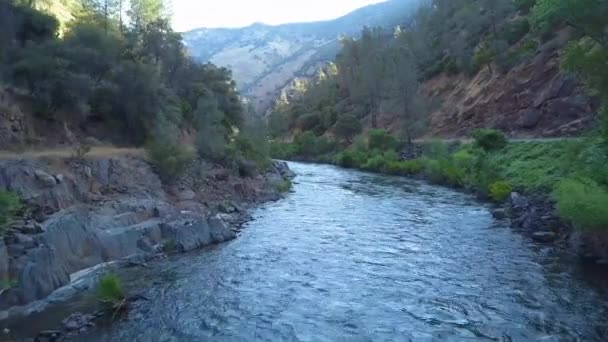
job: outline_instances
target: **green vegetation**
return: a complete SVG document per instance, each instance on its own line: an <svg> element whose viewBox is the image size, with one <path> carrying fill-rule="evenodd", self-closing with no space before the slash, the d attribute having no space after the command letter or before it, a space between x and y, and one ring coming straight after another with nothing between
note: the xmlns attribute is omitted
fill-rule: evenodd
<svg viewBox="0 0 608 342"><path fill-rule="evenodd" d="M183 147L180 138L194 138L196 151L201 156L237 168L249 159L261 167L269 165L266 132L258 133L257 128L260 124L250 122L256 117L243 103L229 70L210 64L201 64L186 54L186 48L179 33L173 31L163 0L116 1L112 0L65 0L60 7L43 0L10 0L0 2L0 82L26 95L30 107L40 119L84 127L92 122L101 127L101 133L111 132L117 143L137 146L147 143L148 154L165 180L179 175L191 158L188 147ZM75 146L75 155L82 158L88 149L81 149L84 145L72 142ZM53 14L62 12L62 26Z"/></svg>
<svg viewBox="0 0 608 342"><path fill-rule="evenodd" d="M561 217L571 222L579 229L592 230L604 230L608 229L608 196L608 189L589 179L565 179L559 183L554 192L553 195L557 203L557 209Z"/></svg>
<svg viewBox="0 0 608 342"><path fill-rule="evenodd" d="M500 149L505 147L508 143L505 134L497 130L489 129L477 129L472 134L476 145L486 151L491 151Z"/></svg>
<svg viewBox="0 0 608 342"><path fill-rule="evenodd" d="M10 225L17 215L21 208L21 202L18 196L11 192L0 190L0 237L4 233L8 226Z"/></svg>
<svg viewBox="0 0 608 342"><path fill-rule="evenodd" d="M146 144L145 148L148 159L152 162L161 178L168 181L178 178L187 170L194 160L194 153L186 147L167 138L165 139L152 141Z"/></svg>
<svg viewBox="0 0 608 342"><path fill-rule="evenodd" d="M111 274L107 274L100 279L97 288L97 297L102 303L107 304L114 308L119 304L124 302L125 298L125 294L123 289L121 280L118 276Z"/></svg>
<svg viewBox="0 0 608 342"><path fill-rule="evenodd" d="M291 181L287 180L282 180L275 183L274 186L276 190L277 191L281 193L285 193L290 191L291 190L293 185Z"/></svg>
<svg viewBox="0 0 608 342"><path fill-rule="evenodd" d="M489 194L490 198L497 202L502 202L506 200L513 190L511 186L508 182L502 181L498 181L491 184L489 188Z"/></svg>

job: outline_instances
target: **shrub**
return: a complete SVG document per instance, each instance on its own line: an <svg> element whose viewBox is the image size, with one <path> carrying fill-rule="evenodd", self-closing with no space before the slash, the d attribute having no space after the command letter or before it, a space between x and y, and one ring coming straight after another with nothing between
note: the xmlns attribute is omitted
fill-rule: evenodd
<svg viewBox="0 0 608 342"><path fill-rule="evenodd" d="M440 184L445 184L453 186L460 186L464 185L464 171L455 165L452 160L448 159L426 159L424 163L426 175L434 182Z"/></svg>
<svg viewBox="0 0 608 342"><path fill-rule="evenodd" d="M303 131L309 131L313 130L318 126L321 124L321 118L318 113L309 113L303 115L298 118L297 122L297 126Z"/></svg>
<svg viewBox="0 0 608 342"><path fill-rule="evenodd" d="M145 147L147 156L154 166L162 179L166 181L170 181L180 177L186 171L188 167L193 161L195 157L193 152L184 146L166 139L161 139L149 142Z"/></svg>
<svg viewBox="0 0 608 342"><path fill-rule="evenodd" d="M367 161L368 157L368 152L364 150L360 149L350 149L338 154L334 159L334 163L340 166L348 168L362 168Z"/></svg>
<svg viewBox="0 0 608 342"><path fill-rule="evenodd" d="M592 230L601 230L608 229L608 196L608 192L594 181L586 179L565 179L558 184L553 194L553 196L557 203L557 210L560 217L573 223L577 229Z"/></svg>
<svg viewBox="0 0 608 342"><path fill-rule="evenodd" d="M290 191L293 185L291 181L287 180L283 180L281 181L277 182L274 184L275 190L281 193L285 193Z"/></svg>
<svg viewBox="0 0 608 342"><path fill-rule="evenodd" d="M490 198L497 202L503 202L510 195L513 190L511 186L508 182L502 181L497 181L492 183L488 189Z"/></svg>
<svg viewBox="0 0 608 342"><path fill-rule="evenodd" d="M478 129L472 132L472 136L474 139L476 145L486 151L492 151L501 149L505 147L508 142L505 136L501 131L492 129Z"/></svg>
<svg viewBox="0 0 608 342"><path fill-rule="evenodd" d="M125 300L125 295L123 290L121 281L119 277L113 274L109 274L102 277L99 281L97 288L97 296L99 300L103 303L115 306Z"/></svg>
<svg viewBox="0 0 608 342"><path fill-rule="evenodd" d="M366 161L362 168L367 171L379 172L385 169L386 161L382 155L374 155Z"/></svg>
<svg viewBox="0 0 608 342"><path fill-rule="evenodd" d="M20 198L15 194L11 192L0 190L0 235L3 234L8 225L10 225L21 208Z"/></svg>
<svg viewBox="0 0 608 342"><path fill-rule="evenodd" d="M417 174L421 172L423 168L423 163L419 160L410 160L406 161L391 161L386 163L384 171L386 173L394 175L399 175L404 176L413 175Z"/></svg>
<svg viewBox="0 0 608 342"><path fill-rule="evenodd" d="M397 149L399 144L397 139L391 135L386 131L382 129L374 129L369 131L369 135L368 148L371 150L377 149L383 151L393 151Z"/></svg>
<svg viewBox="0 0 608 342"><path fill-rule="evenodd" d="M337 137L344 140L349 143L350 143L353 137L362 132L362 126L358 118L351 114L344 114L339 117L335 125L334 130Z"/></svg>
<svg viewBox="0 0 608 342"><path fill-rule="evenodd" d="M298 152L298 148L296 144L290 143L285 143L273 142L270 146L270 154L272 158L284 160L291 160L296 157Z"/></svg>
<svg viewBox="0 0 608 342"><path fill-rule="evenodd" d="M524 17L525 18L520 18L506 24L504 30L503 35L505 40L510 44L514 44L523 38L530 30L530 25L528 19Z"/></svg>

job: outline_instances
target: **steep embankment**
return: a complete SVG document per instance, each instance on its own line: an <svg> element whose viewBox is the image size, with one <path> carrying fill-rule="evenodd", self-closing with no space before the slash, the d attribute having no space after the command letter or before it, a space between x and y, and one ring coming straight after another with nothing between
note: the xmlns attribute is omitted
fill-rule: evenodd
<svg viewBox="0 0 608 342"><path fill-rule="evenodd" d="M443 73L422 83L420 89L420 95L427 99L429 108L428 131L427 136L442 138L468 137L473 130L479 128L498 128L513 138L527 138L576 136L586 131L594 125L594 116L599 106L599 101L589 96L582 85L575 78L560 69L560 53L568 41L569 34L568 30L562 30L554 39L539 46L533 50L533 56L514 67L505 74L495 71L491 73L488 68L483 68L472 77L465 74L451 75ZM398 118L385 114L380 117L380 126L389 128L397 134L403 125ZM519 45L511 49L518 50ZM369 118L366 123L372 122Z"/></svg>
<svg viewBox="0 0 608 342"><path fill-rule="evenodd" d="M230 29L215 29L201 28L184 33L184 40L191 54L199 60L230 68L242 94L251 99L257 110L264 111L270 107L283 88L289 85L294 78L312 78L318 69L334 59L339 50L338 37L342 34L349 36L358 35L362 27L367 26L393 27L406 21L407 17L413 13L419 1L415 0L392 0L362 8L342 17L328 21L309 23L301 23L272 26L258 23L244 28Z"/></svg>
<svg viewBox="0 0 608 342"><path fill-rule="evenodd" d="M83 271L108 262L133 263L138 264L169 250L183 252L234 238L236 230L246 217L246 208L252 204L279 198L278 184L291 176L285 164L276 163L271 172L248 178L242 178L219 166L200 161L186 175L172 185L165 186L145 159L136 151L105 150L80 160L58 156L36 157L5 155L0 162L0 187L18 193L23 200L26 209L24 215L10 226L0 243L0 280L3 286L0 296L0 310L4 310L4 316L23 313L40 308L45 302L37 302L82 276ZM55 294L55 299L78 292L83 285L77 284Z"/></svg>

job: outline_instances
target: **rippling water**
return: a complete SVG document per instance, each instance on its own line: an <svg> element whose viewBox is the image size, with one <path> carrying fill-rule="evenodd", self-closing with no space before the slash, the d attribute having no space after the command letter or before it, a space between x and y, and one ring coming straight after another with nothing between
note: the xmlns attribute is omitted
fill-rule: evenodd
<svg viewBox="0 0 608 342"><path fill-rule="evenodd" d="M564 254L534 243L512 231L507 224L495 221L485 206L467 195L408 179L373 175L320 165L291 164L299 176L293 192L286 199L257 210L255 217L237 240L201 253L179 257L154 268L154 274L141 275L132 280L148 287L143 293L151 300L136 304L127 319L79 339L85 341L189 341L213 340L360 341L495 339L500 340L600 340L608 336L606 295L591 287L571 258Z"/></svg>

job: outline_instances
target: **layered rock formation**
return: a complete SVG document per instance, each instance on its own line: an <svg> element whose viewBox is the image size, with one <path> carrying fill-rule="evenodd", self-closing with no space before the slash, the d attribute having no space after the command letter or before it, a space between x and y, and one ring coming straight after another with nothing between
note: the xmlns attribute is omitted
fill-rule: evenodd
<svg viewBox="0 0 608 342"><path fill-rule="evenodd" d="M136 156L109 157L93 157L78 161L68 158L16 158L0 161L0 187L21 194L27 209L23 218L13 224L0 241L0 280L3 286L0 296L0 310L23 305L42 299L73 280L84 270L116 260L134 260L139 263L156 256L169 246L174 251L183 252L235 238L237 222L242 222L247 206L258 202L279 199L275 184L288 176L286 165L278 163L272 172L243 179L222 168L200 161L188 176L171 186L164 186L146 160ZM217 214L228 206L232 209L229 214Z"/></svg>

